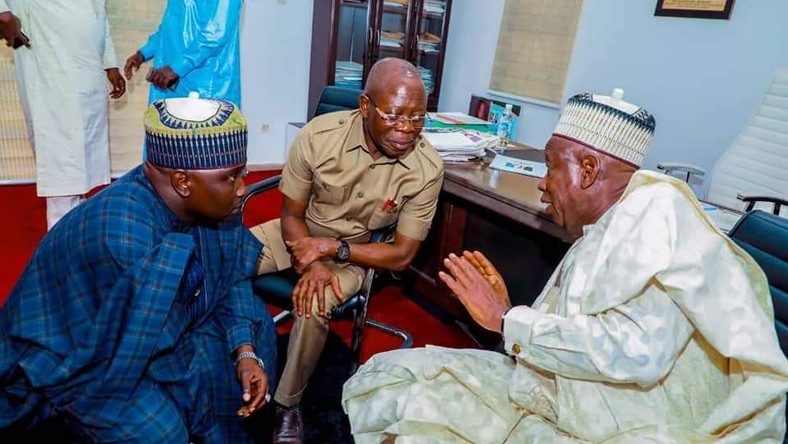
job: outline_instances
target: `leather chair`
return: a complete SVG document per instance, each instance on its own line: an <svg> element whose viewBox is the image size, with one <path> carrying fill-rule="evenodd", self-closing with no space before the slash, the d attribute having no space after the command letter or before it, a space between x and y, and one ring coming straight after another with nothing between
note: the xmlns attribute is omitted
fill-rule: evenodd
<svg viewBox="0 0 788 444"><path fill-rule="evenodd" d="M754 208L765 209L771 208L772 212L788 218L788 209L782 201L788 196L788 175L784 173L788 165L788 95L788 68L782 68L775 73L771 84L763 100L751 119L730 146L715 164L709 176L707 192L700 199L709 203L741 211L748 211ZM681 174L688 183L693 176L702 177L707 174L705 170L696 166L673 162L661 162L656 167L670 175Z"/></svg>
<svg viewBox="0 0 788 444"><path fill-rule="evenodd" d="M752 256L766 274L774 307L776 328L782 350L788 357L788 219L782 218L762 210L754 210L745 214L729 232L729 237Z"/></svg>
<svg viewBox="0 0 788 444"><path fill-rule="evenodd" d="M315 110L312 117L331 112L337 111L358 109L359 105L359 98L363 91L354 89L334 86L325 86L322 91Z"/></svg>
<svg viewBox="0 0 788 444"><path fill-rule="evenodd" d="M784 354L788 357L788 219L760 210L753 210L744 215L731 230L729 234L730 238L751 255L763 270L767 278L773 303L775 319L775 326L781 348ZM788 436L783 442L788 444ZM788 409L785 416L788 422Z"/></svg>
<svg viewBox="0 0 788 444"><path fill-rule="evenodd" d="M365 326L369 325L390 334L398 336L402 339L401 348L410 348L413 343L412 336L407 331L367 318L368 306L376 278L375 269L368 269L359 291L329 312L329 319L352 318L353 322L350 351L354 359L354 368L359 362L360 344ZM283 322L292 314L292 303L291 294L299 276L292 268L279 272L261 276L254 280L254 290L257 295L262 297L264 301L285 309L273 318L276 324ZM330 112L358 108L358 99L362 91L332 86L327 86L323 91L314 116ZM243 212L250 199L268 190L277 188L282 176L274 176L250 185L241 207ZM385 242L393 233L395 226L374 231L369 242Z"/></svg>

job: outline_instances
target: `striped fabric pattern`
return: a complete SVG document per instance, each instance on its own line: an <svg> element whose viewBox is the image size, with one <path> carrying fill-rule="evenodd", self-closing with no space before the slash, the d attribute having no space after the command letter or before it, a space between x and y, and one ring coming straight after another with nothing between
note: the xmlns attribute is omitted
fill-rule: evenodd
<svg viewBox="0 0 788 444"><path fill-rule="evenodd" d="M621 100L614 100L610 97L584 93L576 95L569 99L562 113L554 133L625 161L636 166L641 166L651 145L655 126L655 118L645 110Z"/></svg>
<svg viewBox="0 0 788 444"><path fill-rule="evenodd" d="M226 168L246 163L248 135L247 122L235 105L229 102L210 99L219 105L215 114L203 120L195 121L182 118L173 114L167 105L167 98L152 103L146 112L144 120L145 128L145 137L148 160L156 165L169 168L199 170Z"/></svg>

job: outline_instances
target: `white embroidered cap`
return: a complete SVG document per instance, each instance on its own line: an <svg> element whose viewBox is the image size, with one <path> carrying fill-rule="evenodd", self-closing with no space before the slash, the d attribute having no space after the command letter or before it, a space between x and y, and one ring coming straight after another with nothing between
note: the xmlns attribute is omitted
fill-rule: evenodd
<svg viewBox="0 0 788 444"><path fill-rule="evenodd" d="M566 104L554 131L554 135L569 139L637 166L641 166L650 148L655 127L655 118L644 109L623 100L623 90L616 88L611 96L606 96L583 93L571 97Z"/></svg>

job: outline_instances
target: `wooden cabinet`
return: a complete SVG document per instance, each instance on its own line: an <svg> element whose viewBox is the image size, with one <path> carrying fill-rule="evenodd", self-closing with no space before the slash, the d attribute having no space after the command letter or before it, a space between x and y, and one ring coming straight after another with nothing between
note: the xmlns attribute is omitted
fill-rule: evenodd
<svg viewBox="0 0 788 444"><path fill-rule="evenodd" d="M408 60L417 66L424 80L428 95L428 110L433 111L437 110L452 0L314 0L309 105L309 112L313 112L323 86L334 85L360 89L364 86L370 68L377 60L387 57L398 57Z"/></svg>

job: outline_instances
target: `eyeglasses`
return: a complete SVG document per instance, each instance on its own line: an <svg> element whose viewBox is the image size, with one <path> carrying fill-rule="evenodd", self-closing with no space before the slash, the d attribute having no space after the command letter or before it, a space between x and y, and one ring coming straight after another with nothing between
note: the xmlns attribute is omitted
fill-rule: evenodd
<svg viewBox="0 0 788 444"><path fill-rule="evenodd" d="M386 126L393 127L400 123L410 122L410 123L414 129L421 129L424 125L426 116L424 115L405 116L396 114L390 114L382 112L370 96L366 96L369 101L373 106L378 115L380 116Z"/></svg>

